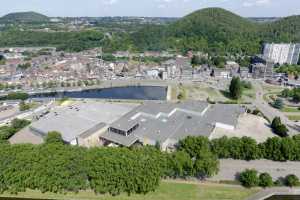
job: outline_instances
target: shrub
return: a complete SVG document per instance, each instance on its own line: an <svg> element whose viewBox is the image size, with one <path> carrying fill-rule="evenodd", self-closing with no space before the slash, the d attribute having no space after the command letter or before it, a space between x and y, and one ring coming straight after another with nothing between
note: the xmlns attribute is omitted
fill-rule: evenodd
<svg viewBox="0 0 300 200"><path fill-rule="evenodd" d="M252 85L250 81L245 81L244 79L241 83L243 88L248 89L252 89Z"/></svg>
<svg viewBox="0 0 300 200"><path fill-rule="evenodd" d="M252 114L254 115L258 115L262 112L260 110L256 109L252 111Z"/></svg>
<svg viewBox="0 0 300 200"><path fill-rule="evenodd" d="M299 186L299 179L296 175L292 174L291 175L287 175L285 178L285 184L290 187Z"/></svg>
<svg viewBox="0 0 300 200"><path fill-rule="evenodd" d="M260 181L259 182L258 173L256 170L252 169L246 169L245 171L240 173L239 180L243 186L250 188L253 187L258 186Z"/></svg>
<svg viewBox="0 0 300 200"><path fill-rule="evenodd" d="M282 99L278 98L277 98L272 105L274 108L278 109L282 109L284 106Z"/></svg>
<svg viewBox="0 0 300 200"><path fill-rule="evenodd" d="M60 133L55 131L51 132L48 133L46 138L45 139L45 143L48 144L64 144L64 142Z"/></svg>
<svg viewBox="0 0 300 200"><path fill-rule="evenodd" d="M285 186L285 179L282 177L278 178L274 183L274 185L278 187L282 187Z"/></svg>
<svg viewBox="0 0 300 200"><path fill-rule="evenodd" d="M272 122L271 125L271 129L272 127L273 132L281 137L287 137L288 135L288 131L287 127L283 124L282 123L280 117L275 117Z"/></svg>
<svg viewBox="0 0 300 200"><path fill-rule="evenodd" d="M260 173L259 180L259 186L263 187L266 188L264 187L269 187L273 186L273 181L271 176L267 173L262 173L261 175Z"/></svg>

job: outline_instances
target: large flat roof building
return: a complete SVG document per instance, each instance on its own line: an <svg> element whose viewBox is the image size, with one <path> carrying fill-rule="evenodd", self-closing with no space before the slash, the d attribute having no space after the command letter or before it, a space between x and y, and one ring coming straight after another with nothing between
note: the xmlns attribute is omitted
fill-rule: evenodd
<svg viewBox="0 0 300 200"><path fill-rule="evenodd" d="M100 136L104 144L108 145L112 143L117 145L126 146L130 146L136 143L140 143L144 145L154 145L158 143L160 144L162 149L165 150L170 147L171 149L180 140L188 136L207 136L209 138L215 127L217 127L231 130L234 129L238 121L238 117L246 110L242 107L237 105L223 105L219 104L211 105L205 102L200 102L190 101L192 102L176 103L158 103L148 102L136 108L110 125L107 132Z"/></svg>
<svg viewBox="0 0 300 200"><path fill-rule="evenodd" d="M177 103L163 102L155 102L149 101L142 104L109 103L97 102L78 102L68 106L54 108L51 112L47 114L37 121L32 123L28 128L21 131L15 135L10 139L10 143L22 143L23 138L28 138L26 143L41 143L50 131L57 131L61 133L64 141L70 144L89 147L106 145L111 146L124 146L129 147L135 144L150 145L160 144L162 150L172 149L180 140L188 136L203 136L210 137L215 128L220 128L228 130L234 130L237 125L239 116L245 112L245 108L238 105L210 104L206 102L194 101L190 101Z"/></svg>
<svg viewBox="0 0 300 200"><path fill-rule="evenodd" d="M39 120L31 124L30 129L32 132L43 137L47 136L47 133L53 131L57 131L61 133L64 141L71 144L76 145L80 143L80 139L83 139L92 135L101 130L106 130L108 125L121 117L125 114L132 110L137 105L135 104L101 103L103 102L79 102L77 103L63 107L59 107L53 110L48 114L43 117Z"/></svg>

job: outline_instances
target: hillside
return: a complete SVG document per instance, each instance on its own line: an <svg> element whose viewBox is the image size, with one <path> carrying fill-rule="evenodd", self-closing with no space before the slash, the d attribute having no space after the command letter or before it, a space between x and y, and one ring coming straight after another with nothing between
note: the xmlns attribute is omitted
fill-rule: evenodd
<svg viewBox="0 0 300 200"><path fill-rule="evenodd" d="M156 50L171 49L184 52L190 49L213 53L224 54L228 53L251 54L259 53L261 49L261 43L265 41L276 42L300 42L300 16L293 16L274 21L275 22L259 23L255 22L237 15L224 9L218 8L206 8L190 14L167 26L156 27L150 26L134 34L132 39L135 45L140 49L145 50L145 49Z"/></svg>
<svg viewBox="0 0 300 200"><path fill-rule="evenodd" d="M248 32L253 30L256 28L256 24L245 18L243 18L228 11L220 8L206 8L208 9L203 9L186 16L173 24L168 28L172 35L177 36L199 36L209 38L212 36L215 41L215 36L221 35L225 33L228 34L229 32L232 35L240 34L242 32ZM225 39L229 36L227 34Z"/></svg>
<svg viewBox="0 0 300 200"><path fill-rule="evenodd" d="M271 23L268 23L264 24L262 32L264 34L263 36L264 40L268 41L279 42L300 42L300 17L299 15L297 16L292 16L284 18L281 19Z"/></svg>
<svg viewBox="0 0 300 200"><path fill-rule="evenodd" d="M49 20L47 16L34 12L19 12L15 13L11 13L6 15L1 18L0 19L1 21L8 22L26 22L24 23L33 22L44 22Z"/></svg>

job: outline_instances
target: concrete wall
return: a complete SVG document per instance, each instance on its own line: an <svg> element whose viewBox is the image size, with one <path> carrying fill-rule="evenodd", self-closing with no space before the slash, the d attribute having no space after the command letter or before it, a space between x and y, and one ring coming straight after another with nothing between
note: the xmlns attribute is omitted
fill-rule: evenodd
<svg viewBox="0 0 300 200"><path fill-rule="evenodd" d="M107 131L109 127L107 126L99 130L93 134L92 134L89 136L84 138L80 137L78 139L78 145L81 146L88 147L88 148L92 147L101 146L100 136Z"/></svg>

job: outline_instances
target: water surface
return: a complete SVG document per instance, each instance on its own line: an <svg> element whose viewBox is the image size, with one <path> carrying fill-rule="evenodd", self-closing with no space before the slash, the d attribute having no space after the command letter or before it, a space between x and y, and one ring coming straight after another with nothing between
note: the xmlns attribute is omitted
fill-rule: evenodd
<svg viewBox="0 0 300 200"><path fill-rule="evenodd" d="M99 89L93 89L80 91L66 92L45 93L41 94L37 94L30 96L33 98L61 97L60 98L64 97L75 98L106 99L122 99L145 100L166 100L167 91L167 87L153 86L130 86L126 87L118 87Z"/></svg>

